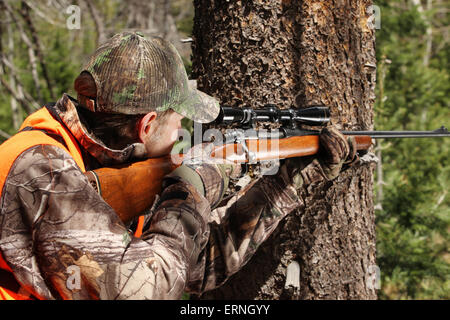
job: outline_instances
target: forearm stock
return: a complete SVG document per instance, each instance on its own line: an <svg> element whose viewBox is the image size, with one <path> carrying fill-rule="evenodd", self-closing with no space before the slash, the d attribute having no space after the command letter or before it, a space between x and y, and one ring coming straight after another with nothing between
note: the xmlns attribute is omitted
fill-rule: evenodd
<svg viewBox="0 0 450 320"><path fill-rule="evenodd" d="M265 161L269 160L308 156L316 154L319 150L319 135L308 135L304 136L293 136L288 138L278 139L264 139L246 140L246 144L247 152L242 144L231 143L215 147L210 157L220 159L227 159L231 161L244 163L249 161L249 155L250 153L253 161ZM370 136L355 136L357 150L366 150L372 145L372 140Z"/></svg>

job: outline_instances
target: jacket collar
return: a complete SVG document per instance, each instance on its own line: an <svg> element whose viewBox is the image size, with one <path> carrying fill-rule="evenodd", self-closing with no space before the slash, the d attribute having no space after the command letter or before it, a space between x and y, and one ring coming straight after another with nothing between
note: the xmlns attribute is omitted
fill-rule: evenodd
<svg viewBox="0 0 450 320"><path fill-rule="evenodd" d="M112 149L108 147L97 137L93 133L85 122L83 122L77 110L79 107L78 103L75 99L64 93L62 97L57 102L54 109L57 115L63 123L71 132L83 148L103 166L119 164L130 162L146 158L146 150L143 143L134 143L121 150Z"/></svg>

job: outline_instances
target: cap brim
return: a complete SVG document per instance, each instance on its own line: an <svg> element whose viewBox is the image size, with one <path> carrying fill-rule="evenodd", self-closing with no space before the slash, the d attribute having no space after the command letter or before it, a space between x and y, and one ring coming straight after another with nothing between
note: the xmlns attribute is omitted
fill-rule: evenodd
<svg viewBox="0 0 450 320"><path fill-rule="evenodd" d="M213 97L192 87L191 86L190 95L183 103L179 104L171 108L176 112L196 122L201 123L209 123L215 120L219 114L220 110L220 105L218 101Z"/></svg>

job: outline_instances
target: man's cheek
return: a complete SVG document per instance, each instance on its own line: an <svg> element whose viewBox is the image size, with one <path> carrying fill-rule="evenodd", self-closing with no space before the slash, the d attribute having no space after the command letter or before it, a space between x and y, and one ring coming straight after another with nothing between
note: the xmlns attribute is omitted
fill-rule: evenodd
<svg viewBox="0 0 450 320"><path fill-rule="evenodd" d="M172 130L172 131L170 135L170 140L173 144L174 143L178 140L181 135L181 129L176 129Z"/></svg>

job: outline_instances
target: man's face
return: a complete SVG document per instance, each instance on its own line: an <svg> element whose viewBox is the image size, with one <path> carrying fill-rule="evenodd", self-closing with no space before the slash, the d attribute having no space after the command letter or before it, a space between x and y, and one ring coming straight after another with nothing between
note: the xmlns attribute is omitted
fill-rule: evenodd
<svg viewBox="0 0 450 320"><path fill-rule="evenodd" d="M162 118L157 116L154 120L151 121L151 128L145 136L141 138L143 142L146 147L149 158L159 157L161 156L168 155L171 151L178 137L178 130L181 129L181 121L183 118L183 116L171 110Z"/></svg>

